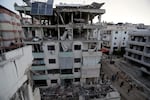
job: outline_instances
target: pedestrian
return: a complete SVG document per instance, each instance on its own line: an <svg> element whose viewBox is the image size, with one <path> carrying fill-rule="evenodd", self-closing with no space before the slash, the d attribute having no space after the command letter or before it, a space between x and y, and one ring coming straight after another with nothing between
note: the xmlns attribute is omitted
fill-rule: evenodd
<svg viewBox="0 0 150 100"><path fill-rule="evenodd" d="M115 75L115 80L118 80L119 78L119 72L117 70L117 73Z"/></svg>
<svg viewBox="0 0 150 100"><path fill-rule="evenodd" d="M128 94L130 91L130 87L127 92Z"/></svg>
<svg viewBox="0 0 150 100"><path fill-rule="evenodd" d="M115 81L115 75L113 73L111 78L112 82Z"/></svg>
<svg viewBox="0 0 150 100"><path fill-rule="evenodd" d="M128 94L133 88L133 86L131 82L129 84L129 88L127 92Z"/></svg>
<svg viewBox="0 0 150 100"><path fill-rule="evenodd" d="M121 88L124 84L124 81L121 81L120 86Z"/></svg>

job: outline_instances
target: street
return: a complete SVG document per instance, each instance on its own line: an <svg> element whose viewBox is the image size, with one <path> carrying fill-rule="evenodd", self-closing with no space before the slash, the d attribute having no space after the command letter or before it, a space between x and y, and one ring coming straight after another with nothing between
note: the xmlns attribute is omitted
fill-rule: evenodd
<svg viewBox="0 0 150 100"><path fill-rule="evenodd" d="M147 84L148 87L149 85L149 81L145 81L143 78L139 77L140 75L140 73L138 71L134 70L134 71L129 68L132 67L128 64L127 63L127 62L122 59L113 59L115 62L115 64L110 64L110 60L108 59L104 59L102 62L102 69L107 77L111 80L112 79L112 75L114 75L118 72L119 73L118 76L119 76L117 80L112 81L112 83L117 89L120 92L121 96L121 100L149 100L147 95L142 91L142 87L141 89L138 83L137 85L137 81L136 78L142 79L140 80L143 81ZM120 87L120 83L122 82L124 83L122 87Z"/></svg>

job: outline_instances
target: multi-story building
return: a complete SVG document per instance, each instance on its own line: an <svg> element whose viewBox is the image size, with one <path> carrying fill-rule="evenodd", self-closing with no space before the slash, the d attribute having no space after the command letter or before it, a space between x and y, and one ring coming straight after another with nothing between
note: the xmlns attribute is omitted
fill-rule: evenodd
<svg viewBox="0 0 150 100"><path fill-rule="evenodd" d="M105 27L101 32L102 36L101 34L102 38L103 44L102 43L103 47L104 50L109 52L109 54L111 54L115 53L115 51L121 50L119 51L124 51L125 48L128 40L128 34L131 30L135 29L135 26L131 24L125 24L121 23L115 24L111 24L107 23L109 24L104 25Z"/></svg>
<svg viewBox="0 0 150 100"><path fill-rule="evenodd" d="M28 5L29 6L15 6L15 9L20 12L21 15L23 13L31 17L29 18L22 18L22 25L25 34L24 43L28 45L32 45L33 49L33 53L34 59L33 63L32 68L33 77L32 78L35 86L50 86L55 85L82 84L86 84L97 83L99 79L101 64L101 55L102 57L101 47L100 32L94 32L95 28L100 30L103 27L100 25L93 25L93 19L98 16L99 23L101 19L101 15L105 13L105 10L99 8L104 4L94 3L90 5L80 5L70 4L72 5L65 4L61 4L56 6L56 8L52 8L52 2L49 0L47 3L43 2L36 2L32 3L32 6Z"/></svg>
<svg viewBox="0 0 150 100"><path fill-rule="evenodd" d="M23 33L22 28L20 23L20 19L19 15L18 15L11 11L0 5L0 53L2 53L16 48L22 46L22 41Z"/></svg>
<svg viewBox="0 0 150 100"><path fill-rule="evenodd" d="M129 39L127 43L126 54L125 53L124 57L129 60L137 63L142 67L141 70L145 73L149 75L150 75L150 30L146 29L141 30L143 29L135 31L133 31L133 32L129 34Z"/></svg>
<svg viewBox="0 0 150 100"><path fill-rule="evenodd" d="M31 83L30 72L29 70L32 64L33 57L32 56L32 47L30 46L23 46L20 39L21 39L22 30L20 22L19 17L18 15L2 6L0 6L0 36L1 34L0 41L0 51L1 49L0 56L0 100L34 100L34 97ZM39 91L37 88L35 92L36 97L40 96ZM37 100L41 99L39 98L40 99L35 99Z"/></svg>

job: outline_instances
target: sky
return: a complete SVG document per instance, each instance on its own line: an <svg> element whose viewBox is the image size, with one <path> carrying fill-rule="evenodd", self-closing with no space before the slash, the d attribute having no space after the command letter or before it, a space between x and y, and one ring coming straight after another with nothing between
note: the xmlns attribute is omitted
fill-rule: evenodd
<svg viewBox="0 0 150 100"><path fill-rule="evenodd" d="M90 4L95 1L100 3L105 2L105 5L101 8L106 10L106 13L102 15L102 21L112 22L116 23L120 22L137 23L143 23L147 25L150 25L150 0L54 0L54 5L57 4L61 3L59 2L66 3L81 4ZM25 4L21 2L23 1L22 0L0 0L0 4L14 11L13 5L15 1L18 5L21 4ZM39 1L41 0L37 0L35 1ZM45 1L47 0L42 0Z"/></svg>

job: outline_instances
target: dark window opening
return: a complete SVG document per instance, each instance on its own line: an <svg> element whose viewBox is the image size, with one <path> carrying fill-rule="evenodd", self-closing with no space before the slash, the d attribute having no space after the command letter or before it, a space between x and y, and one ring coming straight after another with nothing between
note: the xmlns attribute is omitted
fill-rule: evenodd
<svg viewBox="0 0 150 100"><path fill-rule="evenodd" d="M57 83L57 79L53 79L55 80L51 80L51 83Z"/></svg>
<svg viewBox="0 0 150 100"><path fill-rule="evenodd" d="M117 39L117 37L114 38Z"/></svg>
<svg viewBox="0 0 150 100"><path fill-rule="evenodd" d="M40 44L33 44L32 47L32 51L35 52L43 52L43 50Z"/></svg>
<svg viewBox="0 0 150 100"><path fill-rule="evenodd" d="M33 75L45 75L45 70L41 70L37 71L35 71L34 70Z"/></svg>
<svg viewBox="0 0 150 100"><path fill-rule="evenodd" d="M34 80L35 87L36 86L47 86L47 81L45 80Z"/></svg>
<svg viewBox="0 0 150 100"><path fill-rule="evenodd" d="M61 72L61 74L72 74L72 69L62 69Z"/></svg>
<svg viewBox="0 0 150 100"><path fill-rule="evenodd" d="M53 45L49 46L47 46L47 49L50 50L55 50L55 46Z"/></svg>
<svg viewBox="0 0 150 100"><path fill-rule="evenodd" d="M49 59L49 64L53 64L57 62L56 61L55 59Z"/></svg>
<svg viewBox="0 0 150 100"><path fill-rule="evenodd" d="M74 81L76 82L80 82L80 78L75 78Z"/></svg>
<svg viewBox="0 0 150 100"><path fill-rule="evenodd" d="M74 49L77 50L81 50L81 45L74 45Z"/></svg>
<svg viewBox="0 0 150 100"><path fill-rule="evenodd" d="M80 63L81 61L81 59L79 58L74 58L74 63Z"/></svg>
<svg viewBox="0 0 150 100"><path fill-rule="evenodd" d="M48 70L48 74L59 74L60 72L60 70L58 69L51 69L53 70Z"/></svg>
<svg viewBox="0 0 150 100"><path fill-rule="evenodd" d="M34 66L45 65L44 60L43 58L35 58L33 61L32 65Z"/></svg>
<svg viewBox="0 0 150 100"><path fill-rule="evenodd" d="M80 68L74 68L74 72L80 72Z"/></svg>
<svg viewBox="0 0 150 100"><path fill-rule="evenodd" d="M113 44L116 45L116 43Z"/></svg>
<svg viewBox="0 0 150 100"><path fill-rule="evenodd" d="M117 34L118 32L119 31L114 32Z"/></svg>
<svg viewBox="0 0 150 100"><path fill-rule="evenodd" d="M113 47L113 51L114 50L118 49L118 47Z"/></svg>

